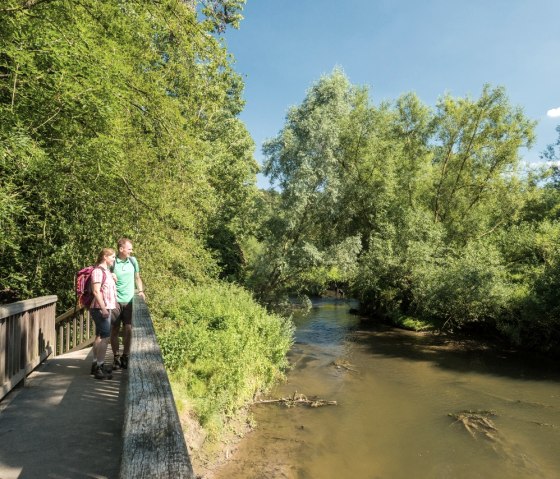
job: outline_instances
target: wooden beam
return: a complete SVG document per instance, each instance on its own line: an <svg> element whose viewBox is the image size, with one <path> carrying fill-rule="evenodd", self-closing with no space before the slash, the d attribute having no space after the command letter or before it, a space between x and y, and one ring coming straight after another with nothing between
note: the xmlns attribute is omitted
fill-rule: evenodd
<svg viewBox="0 0 560 479"><path fill-rule="evenodd" d="M144 301L135 295L133 307L133 325L124 420L123 433L123 449L120 475L120 479L146 479L156 477L160 479L191 479L195 478L167 374L148 309Z"/></svg>

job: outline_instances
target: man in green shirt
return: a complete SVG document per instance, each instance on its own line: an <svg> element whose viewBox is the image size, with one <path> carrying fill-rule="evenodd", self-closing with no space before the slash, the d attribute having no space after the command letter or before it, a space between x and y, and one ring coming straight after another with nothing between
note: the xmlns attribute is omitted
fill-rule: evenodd
<svg viewBox="0 0 560 479"><path fill-rule="evenodd" d="M138 295L145 300L139 266L135 257L131 256L133 248L131 241L127 238L122 238L118 240L118 253L113 266L113 272L116 277L117 301L117 305L113 312L111 332L111 345L114 357L113 366L115 368L123 367L125 370L128 366L128 358L130 351L130 346L132 330L132 302L136 286L138 290ZM123 354L121 358L119 355L119 334L121 322L124 326L123 349Z"/></svg>

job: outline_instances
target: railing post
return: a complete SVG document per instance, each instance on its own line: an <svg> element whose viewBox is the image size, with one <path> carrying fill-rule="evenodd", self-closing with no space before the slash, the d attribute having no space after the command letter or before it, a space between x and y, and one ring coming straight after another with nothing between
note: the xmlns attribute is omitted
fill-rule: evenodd
<svg viewBox="0 0 560 479"><path fill-rule="evenodd" d="M56 318L58 354L63 354L84 348L92 344L94 340L94 332L91 327L90 315L88 310L84 308L71 308ZM84 331L84 323L88 324Z"/></svg>

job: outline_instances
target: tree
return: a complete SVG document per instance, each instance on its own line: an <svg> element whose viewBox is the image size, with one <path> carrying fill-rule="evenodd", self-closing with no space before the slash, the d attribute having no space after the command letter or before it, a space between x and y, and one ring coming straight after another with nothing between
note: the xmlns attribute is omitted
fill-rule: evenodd
<svg viewBox="0 0 560 479"><path fill-rule="evenodd" d="M435 188L432 198L432 209L435 220L445 225L451 239L465 243L468 239L486 234L514 217L522 205L518 172L520 147L531 147L534 137L534 122L525 118L521 109L510 106L503 88L491 88L486 84L479 99L475 101L468 98L456 100L447 95L440 100L437 108L435 146L434 150Z"/></svg>
<svg viewBox="0 0 560 479"><path fill-rule="evenodd" d="M170 285L201 280L218 274L220 255L208 247L214 230L223 224L233 232L227 241L236 244L254 189L255 162L252 156L252 141L237 117L242 107L242 83L231 67L231 60L219 39L211 34L219 19L210 19L211 15L228 12L221 23L235 25L243 1L212 2L213 13L205 9L206 19L197 20L194 5L177 0L157 2L83 2L71 5L61 0L25 2L10 0L0 9L0 220L8 233L0 241L0 290L12 298L51 293L56 284L64 306L72 302L72 271L94 259L97 249L113 244L120 235L131 236L142 253L147 282Z"/></svg>

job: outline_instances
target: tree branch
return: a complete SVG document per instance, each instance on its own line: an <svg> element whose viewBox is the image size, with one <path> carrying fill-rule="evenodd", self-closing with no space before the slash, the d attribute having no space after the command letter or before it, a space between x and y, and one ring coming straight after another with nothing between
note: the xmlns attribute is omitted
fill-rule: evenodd
<svg viewBox="0 0 560 479"><path fill-rule="evenodd" d="M16 65L16 70L14 76L14 82L12 94L11 105L11 111L13 114L14 110L15 98L16 92L17 80L19 69L19 64Z"/></svg>

